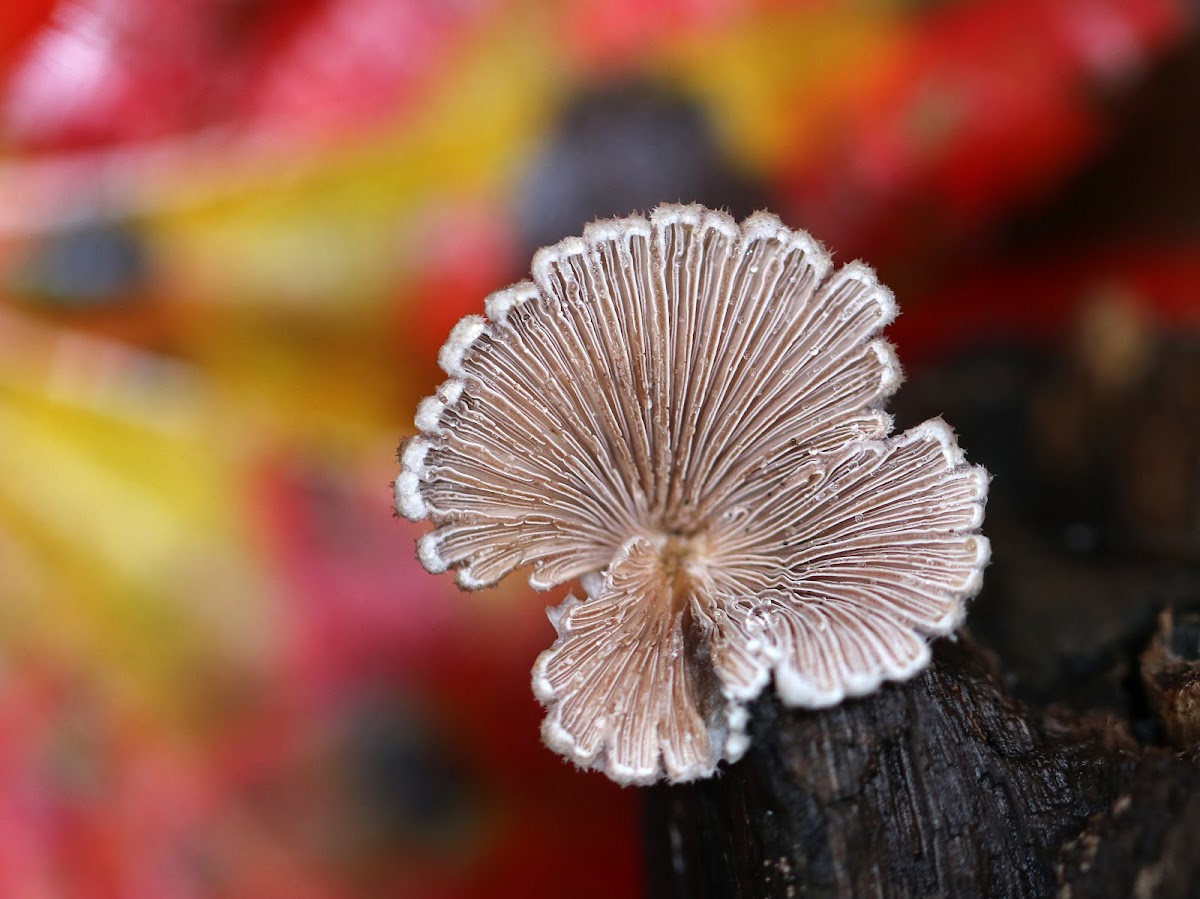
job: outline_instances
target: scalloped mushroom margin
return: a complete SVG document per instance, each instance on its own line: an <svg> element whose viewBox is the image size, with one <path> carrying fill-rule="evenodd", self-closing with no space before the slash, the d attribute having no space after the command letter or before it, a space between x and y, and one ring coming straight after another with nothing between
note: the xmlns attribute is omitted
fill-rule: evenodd
<svg viewBox="0 0 1200 899"><path fill-rule="evenodd" d="M774 653L775 658L764 661L781 699L787 706L817 709L836 706L846 699L862 697L871 694L885 682L901 682L911 679L926 668L930 659L930 642L936 638L950 636L960 627L966 616L968 604L982 589L983 573L991 559L990 539L977 532L983 522L991 477L984 467L968 463L952 429L941 417L934 417L900 434L866 443L884 452L891 446L902 446L925 441L938 443L946 466L943 476L968 471L975 484L975 501L971 504L972 516L969 526L951 531L949 535L971 541L974 551L969 574L961 589L946 593L949 610L941 620L914 629L925 641L923 651L906 665L881 669L850 680L833 690L824 690L796 669L782 653Z"/></svg>
<svg viewBox="0 0 1200 899"><path fill-rule="evenodd" d="M439 365L450 378L420 403L414 420L419 433L402 444L400 456L402 470L394 482L394 506L396 513L414 522L430 518L440 525L422 495L421 486L429 474L424 462L430 449L446 436L440 422L446 411L455 407L467 387L468 373L464 364L482 335L498 340L509 327L509 317L531 300L550 296L535 283L547 281L554 267L569 258L587 255L603 245L617 243L628 247L635 236L662 245L666 231L674 225L688 226L702 234L715 231L744 248L755 242L773 239L803 253L813 270L815 283L827 290L843 277L867 282L884 311L879 328L885 327L896 315L896 305L890 291L878 282L872 269L861 262L849 263L827 284L834 263L822 244L806 232L790 230L776 215L765 211L755 212L739 225L729 214L694 204L663 204L654 209L648 218L642 215L595 221L586 226L582 237L569 237L536 253L530 267L534 280L525 280L487 296L484 305L486 317L475 314L466 316L455 325L438 355ZM889 342L878 337L869 344L882 360L886 374L880 402L894 391L902 379L901 369ZM436 528L418 541L417 556L429 573L440 574L452 567L441 556ZM469 561L457 565L457 580L461 588L471 590L490 585L471 576ZM550 587L537 581L536 566L529 581L536 590Z"/></svg>

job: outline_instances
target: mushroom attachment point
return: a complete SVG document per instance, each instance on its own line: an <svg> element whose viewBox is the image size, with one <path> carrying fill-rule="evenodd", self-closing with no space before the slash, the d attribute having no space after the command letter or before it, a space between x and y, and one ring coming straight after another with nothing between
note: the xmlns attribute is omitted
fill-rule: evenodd
<svg viewBox="0 0 1200 899"><path fill-rule="evenodd" d="M592 223L582 235L536 253L531 279L488 297L484 316L468 316L454 328L438 359L449 378L417 411L418 434L405 444L396 489L397 512L435 525L418 543L418 556L430 572L453 570L464 589L488 586L516 568L529 568L531 585L542 590L579 578L583 593L549 612L559 637L535 662L532 688L546 708L545 743L582 766L602 770L619 783L683 782L713 774L719 762L739 758L748 746L746 707L771 681L785 703L814 709L918 673L929 661L928 639L953 632L980 585L990 546L979 533L989 480L983 468L967 464L950 428L937 418L897 435L882 405L902 380L899 364L880 332L898 312L892 295L868 266L855 262L835 270L820 243L763 212L738 222L699 206L662 205L649 216Z"/></svg>

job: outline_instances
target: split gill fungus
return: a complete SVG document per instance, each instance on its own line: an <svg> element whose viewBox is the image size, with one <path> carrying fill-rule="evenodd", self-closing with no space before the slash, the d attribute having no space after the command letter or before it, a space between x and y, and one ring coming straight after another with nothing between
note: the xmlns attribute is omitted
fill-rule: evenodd
<svg viewBox="0 0 1200 899"><path fill-rule="evenodd" d="M883 403L902 381L898 361L880 332L898 312L891 294L861 262L834 269L829 254L807 233L789 230L773 215L758 212L742 222L696 205L662 205L649 216L594 222L583 234L536 253L531 278L487 298L484 316L469 315L454 328L438 359L449 378L416 412L418 435L405 442L395 496L398 513L435 525L418 543L419 560L433 573L454 569L462 588L489 586L516 568L530 567L530 585L543 590L579 578L584 593L549 611L558 637L533 666L533 690L547 709L542 736L552 749L623 784L703 778L747 750L747 706L771 681L786 704L816 709L869 693L883 681L908 679L928 664L928 639L953 632L980 585L990 546L980 534L988 473L967 463L949 427L937 418L895 436Z"/></svg>

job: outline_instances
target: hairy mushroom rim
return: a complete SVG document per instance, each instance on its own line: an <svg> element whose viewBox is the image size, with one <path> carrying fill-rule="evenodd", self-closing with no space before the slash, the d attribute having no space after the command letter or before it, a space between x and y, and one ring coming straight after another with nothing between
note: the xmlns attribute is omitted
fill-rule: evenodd
<svg viewBox="0 0 1200 899"><path fill-rule="evenodd" d="M418 543L418 557L431 573L453 570L465 590L492 584L516 568L531 567L530 584L542 590L579 578L585 592L550 611L558 637L533 666L533 691L548 710L542 733L549 747L622 783L696 780L746 752L747 704L771 682L788 705L821 708L916 674L929 660L928 640L954 631L980 585L990 546L980 532L988 484L986 471L967 463L951 429L938 418L896 435L883 405L903 379L894 351L879 334L897 313L895 300L869 267L855 261L834 271L830 256L815 239L762 212L742 222L699 206L662 205L647 216L604 221L535 255L531 279L496 293L454 328L438 359L449 378L416 412L417 435L404 444L395 494L398 513L434 526Z"/></svg>

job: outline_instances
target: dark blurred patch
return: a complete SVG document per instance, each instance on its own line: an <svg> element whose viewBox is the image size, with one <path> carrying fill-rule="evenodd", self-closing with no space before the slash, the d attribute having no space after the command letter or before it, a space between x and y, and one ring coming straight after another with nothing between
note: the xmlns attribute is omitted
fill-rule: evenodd
<svg viewBox="0 0 1200 899"><path fill-rule="evenodd" d="M1035 518L1047 523L1073 551L1186 559L1200 556L1200 397L1200 344L1193 336L1157 334L1132 297L1104 291L1085 305L1073 341L1034 390L1029 401L1029 456L1032 461L1038 508L1032 509Z"/></svg>
<svg viewBox="0 0 1200 899"><path fill-rule="evenodd" d="M1181 660L1189 662L1200 661L1200 619L1194 616L1183 620L1176 621L1171 631L1169 644L1171 652L1180 657Z"/></svg>
<svg viewBox="0 0 1200 899"><path fill-rule="evenodd" d="M1200 607L1200 335L1159 332L1136 319L1133 308L1102 294L1086 305L1073 335L1061 347L1036 349L1016 344L979 346L915 377L897 397L898 424L904 426L940 413L953 422L972 461L984 464L993 475L985 530L993 543L993 562L969 620L973 634L999 653L1025 700L1119 710L1136 721L1150 718L1136 679L1136 660L1162 606Z"/></svg>
<svg viewBox="0 0 1200 899"><path fill-rule="evenodd" d="M536 156L520 193L516 212L526 253L581 231L590 220L648 210L660 202L699 202L712 208L724 208L740 218L765 205L762 189L735 168L721 147L699 104L661 84L633 80L593 88L573 97L541 152Z"/></svg>
<svg viewBox="0 0 1200 899"><path fill-rule="evenodd" d="M26 261L18 277L24 290L48 304L68 309L87 309L107 306L136 297L150 280L150 257L141 235L130 223L118 221L90 220L68 226L47 236Z"/></svg>
<svg viewBox="0 0 1200 899"><path fill-rule="evenodd" d="M479 814L479 786L449 734L430 717L403 703L380 701L363 701L347 711L336 751L347 779L348 794L354 810L356 829L364 847L386 848L401 842L426 849L450 850L459 845Z"/></svg>

